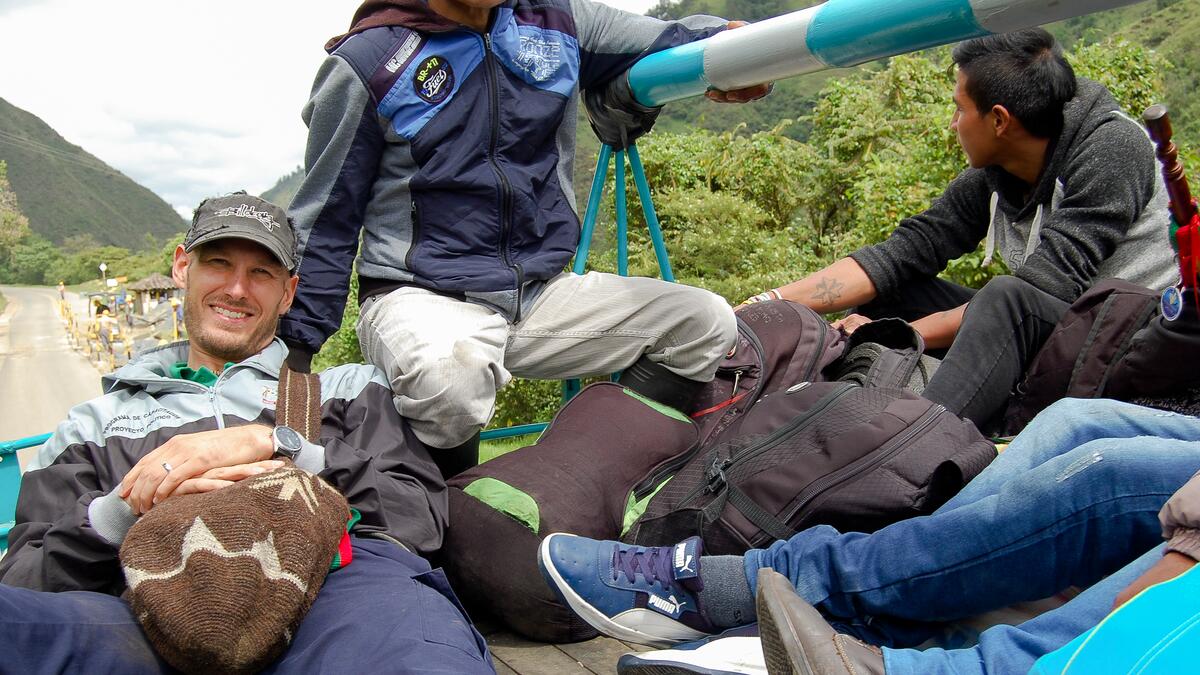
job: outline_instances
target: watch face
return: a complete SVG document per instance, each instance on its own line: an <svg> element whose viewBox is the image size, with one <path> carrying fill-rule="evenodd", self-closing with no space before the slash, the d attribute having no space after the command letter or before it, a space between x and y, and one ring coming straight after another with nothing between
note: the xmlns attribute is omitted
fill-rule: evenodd
<svg viewBox="0 0 1200 675"><path fill-rule="evenodd" d="M277 427L275 430L276 439L279 446L284 449L298 451L302 446L302 439L298 433L289 427Z"/></svg>

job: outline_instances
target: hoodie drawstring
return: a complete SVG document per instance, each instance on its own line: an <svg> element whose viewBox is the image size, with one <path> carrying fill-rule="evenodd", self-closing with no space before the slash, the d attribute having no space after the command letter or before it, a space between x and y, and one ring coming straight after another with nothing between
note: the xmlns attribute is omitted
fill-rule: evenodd
<svg viewBox="0 0 1200 675"><path fill-rule="evenodd" d="M1040 231L1042 224L1043 208L1043 204L1038 204L1036 209L1035 214L1026 243L1024 256L1022 264L1029 259L1029 258L1040 243Z"/></svg>
<svg viewBox="0 0 1200 675"><path fill-rule="evenodd" d="M993 191L991 195L990 202L990 207L989 226L986 234L985 243L985 255L982 264L983 268L992 264L995 247L995 232L996 226L995 222L997 209L999 198L998 192Z"/></svg>

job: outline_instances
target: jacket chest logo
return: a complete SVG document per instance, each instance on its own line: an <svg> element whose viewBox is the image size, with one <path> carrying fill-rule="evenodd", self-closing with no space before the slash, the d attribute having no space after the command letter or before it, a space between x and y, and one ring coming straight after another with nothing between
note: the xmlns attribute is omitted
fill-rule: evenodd
<svg viewBox="0 0 1200 675"><path fill-rule="evenodd" d="M176 426L182 419L178 413L160 406L143 413L126 413L115 416L107 421L102 431L104 437L124 435L136 437L144 435L149 432L160 427L167 421Z"/></svg>
<svg viewBox="0 0 1200 675"><path fill-rule="evenodd" d="M562 46L560 42L536 36L524 35L520 37L520 48L514 59L514 63L528 74L533 80L541 82L549 79L557 70L561 62L561 56Z"/></svg>
<svg viewBox="0 0 1200 675"><path fill-rule="evenodd" d="M413 83L415 93L423 100L431 104L438 104L445 100L453 89L454 83L454 74L451 65L443 56L435 55L425 59L415 71Z"/></svg>

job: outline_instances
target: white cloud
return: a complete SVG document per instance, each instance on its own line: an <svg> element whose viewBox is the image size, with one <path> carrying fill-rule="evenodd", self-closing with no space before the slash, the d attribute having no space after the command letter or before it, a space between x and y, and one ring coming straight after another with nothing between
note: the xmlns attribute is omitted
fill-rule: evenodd
<svg viewBox="0 0 1200 675"><path fill-rule="evenodd" d="M212 0L186 4L148 0L0 0L0 97L40 117L63 136L157 193L185 215L204 197L237 189L261 193L301 162L306 132L299 115L324 52L324 41L345 29L359 1ZM653 0L606 0L609 4L640 13L654 4Z"/></svg>

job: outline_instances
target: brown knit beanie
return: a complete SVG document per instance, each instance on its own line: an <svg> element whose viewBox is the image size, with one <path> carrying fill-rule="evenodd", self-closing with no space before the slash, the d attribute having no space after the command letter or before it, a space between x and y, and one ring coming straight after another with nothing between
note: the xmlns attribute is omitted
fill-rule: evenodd
<svg viewBox="0 0 1200 675"><path fill-rule="evenodd" d="M133 612L158 654L174 667L187 672L239 672L260 670L282 654L322 585L346 527L349 511L345 498L319 477L289 465L208 493L172 497L147 512L130 530L119 552Z"/></svg>

